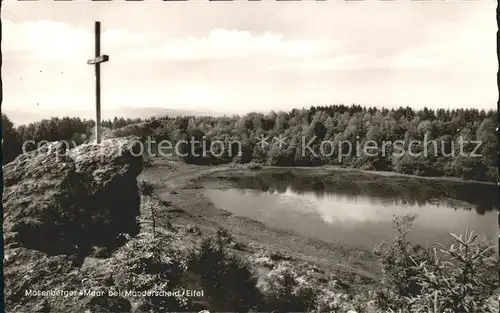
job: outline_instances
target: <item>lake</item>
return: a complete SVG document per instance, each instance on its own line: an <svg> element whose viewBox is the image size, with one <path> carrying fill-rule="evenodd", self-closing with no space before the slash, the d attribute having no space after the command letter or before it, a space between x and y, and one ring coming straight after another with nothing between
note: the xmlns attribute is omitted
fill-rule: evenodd
<svg viewBox="0 0 500 313"><path fill-rule="evenodd" d="M301 235L341 244L367 249L384 240L389 240L395 235L392 225L393 216L411 213L419 214L409 236L413 242L423 244L432 244L437 241L446 244L453 242L449 232L462 233L467 228L471 228L497 245L497 215L498 205L497 190L495 185L452 183L449 187L445 181L439 183L422 181L418 189L413 185L375 183L371 181L340 181L334 182L312 177L297 177L289 173L264 173L249 177L242 177L234 180L234 188L222 189L207 189L205 194L215 206L226 210L238 216L243 216L262 222L270 227L291 230Z"/></svg>

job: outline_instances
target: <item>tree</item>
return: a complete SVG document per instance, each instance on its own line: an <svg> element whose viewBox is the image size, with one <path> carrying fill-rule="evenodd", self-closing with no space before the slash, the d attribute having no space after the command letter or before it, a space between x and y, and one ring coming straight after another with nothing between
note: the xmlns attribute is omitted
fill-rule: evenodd
<svg viewBox="0 0 500 313"><path fill-rule="evenodd" d="M479 126L477 130L476 135L477 140L481 141L481 152L483 160L486 165L495 166L498 164L497 156L498 150L498 142L497 132L498 124L490 118L485 118Z"/></svg>
<svg viewBox="0 0 500 313"><path fill-rule="evenodd" d="M21 153L22 149L22 143L18 134L14 128L13 124L8 117L4 114L2 114L2 123L1 127L2 131L2 164L5 164L13 160L17 155Z"/></svg>

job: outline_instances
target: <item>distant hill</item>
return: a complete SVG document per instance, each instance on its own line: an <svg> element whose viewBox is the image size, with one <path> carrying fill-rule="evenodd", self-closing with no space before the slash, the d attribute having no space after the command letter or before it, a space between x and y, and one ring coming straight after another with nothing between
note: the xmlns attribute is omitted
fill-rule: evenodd
<svg viewBox="0 0 500 313"><path fill-rule="evenodd" d="M217 116L232 115L232 113L226 113L209 111L195 110L184 110L167 108L153 107L145 107L141 108L137 107L126 107L128 108L116 109L102 109L102 119L104 120L111 119L115 117L134 118L142 118L159 117L167 115L170 117L183 116ZM72 117L79 117L87 119L95 119L95 112L91 110L48 110L38 107L32 110L9 108L2 108L2 113L6 114L9 118L16 126L54 117L63 117L67 116Z"/></svg>

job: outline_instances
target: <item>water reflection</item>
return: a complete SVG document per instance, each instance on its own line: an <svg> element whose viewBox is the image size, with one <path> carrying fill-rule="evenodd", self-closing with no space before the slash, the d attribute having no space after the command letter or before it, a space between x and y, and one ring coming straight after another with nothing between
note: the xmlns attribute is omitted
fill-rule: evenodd
<svg viewBox="0 0 500 313"><path fill-rule="evenodd" d="M391 225L393 215L400 215L408 213L416 213L420 215L410 237L413 241L424 244L428 244L438 241L445 243L451 243L450 232L462 232L469 227L474 229L483 236L492 240L496 237L497 228L496 221L498 202L496 195L496 186L485 185L463 184L456 182L438 182L430 181L417 187L413 181L406 184L385 184L375 178L357 181L332 181L327 178L309 177L297 177L288 173L263 173L253 177L239 178L234 181L236 188L227 190L207 190L206 194L215 205L230 211L236 215L245 216L263 222L272 227L292 230L306 236L371 249L374 244L390 239L394 235Z"/></svg>
<svg viewBox="0 0 500 313"><path fill-rule="evenodd" d="M475 209L478 214L483 215L487 212L499 208L498 191L497 186L490 184L478 184L447 181L437 181L405 180L403 184L396 182L389 184L379 179L352 181L345 181L333 180L326 177L296 176L288 172L279 173L264 172L256 176L239 178L234 181L237 187L243 189L256 189L271 193L275 192L282 193L290 190L297 194L314 193L317 198L322 198L329 193L338 193L354 199L359 196L368 196L375 199L383 199L397 203L411 205L423 206L431 202L437 203L447 200L449 206L454 201L462 209Z"/></svg>

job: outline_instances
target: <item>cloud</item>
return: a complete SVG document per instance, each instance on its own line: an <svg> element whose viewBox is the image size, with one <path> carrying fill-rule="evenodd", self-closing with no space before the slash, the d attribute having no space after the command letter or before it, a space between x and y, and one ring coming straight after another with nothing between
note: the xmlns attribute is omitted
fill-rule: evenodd
<svg viewBox="0 0 500 313"><path fill-rule="evenodd" d="M158 47L153 47L138 49L132 53L135 55L143 57L156 58L164 60L187 60L191 61L213 59L237 59L255 57L275 57L296 58L311 57L319 54L326 48L327 44L321 41L301 40L290 40L284 39L282 35L274 33L268 32L260 36L255 35L248 31L217 29L212 29L206 37L196 37L177 39L171 39L164 42Z"/></svg>
<svg viewBox="0 0 500 313"><path fill-rule="evenodd" d="M135 33L120 29L105 30L102 36L103 52L112 55L113 59L124 57L142 58L157 61L237 60L254 58L259 67L274 71L320 72L342 70L385 69L440 69L458 67L486 70L497 64L494 43L490 38L496 30L490 21L483 21L472 27L457 27L456 23L444 22L435 25L432 32L425 31L425 41L419 31L412 35L420 39L417 44L409 44L400 38L407 38L407 32L402 31L396 32L390 38L377 36L373 33L355 32L349 36L342 35L320 40L289 38L274 32L259 34L245 30L217 28L209 31L205 36L172 38L166 39L160 34ZM74 27L66 23L46 20L17 22L3 20L4 33L3 50L7 58L50 60L85 59L93 53L94 36L92 30L81 27Z"/></svg>
<svg viewBox="0 0 500 313"><path fill-rule="evenodd" d="M146 34L140 33L142 34L129 32L128 31L115 29L110 29L112 30L107 30L103 32L101 40L107 45L136 45L145 43L155 38Z"/></svg>
<svg viewBox="0 0 500 313"><path fill-rule="evenodd" d="M122 56L145 57L153 60L184 61L191 61L211 59L272 58L300 58L317 56L324 51L328 44L324 41L319 41L292 39L286 39L280 34L268 32L261 35L256 35L248 31L220 29L213 29L204 37L194 37L162 39L160 34L153 35L133 33L125 30L111 29L103 32L101 41L106 53ZM34 21L14 22L10 20L3 21L4 35L3 48L6 53L17 53L16 57L24 57L47 60L60 60L78 58L83 58L93 52L94 36L92 30L81 27L73 27L67 23L51 21ZM115 50L119 46L120 50Z"/></svg>
<svg viewBox="0 0 500 313"><path fill-rule="evenodd" d="M51 59L62 59L71 57L86 51L92 42L92 37L90 33L82 29L71 28L67 23L48 21L40 21L34 22L30 21L19 23L15 23L8 20L2 21L4 38L3 39L3 49L6 54L10 52L19 53L33 53L36 58Z"/></svg>
<svg viewBox="0 0 500 313"><path fill-rule="evenodd" d="M26 21L17 23L10 20L3 20L2 23L4 39L3 37L2 47L5 54L16 53L16 57L22 56L35 59L54 60L62 60L76 58L84 58L89 55L89 51L93 51L94 43L94 33L82 27L73 27L66 23L47 20L41 21ZM146 35L132 33L122 30L117 30L112 29L103 31L101 41L106 48L115 46L140 44L148 39Z"/></svg>
<svg viewBox="0 0 500 313"><path fill-rule="evenodd" d="M85 61L94 54L93 26L89 18L103 21L102 51L112 59L104 67L102 81L103 107L126 104L138 106L147 103L177 107L213 106L218 111L235 108L245 110L287 109L306 105L344 102L376 105L479 106L494 108L498 95L495 72L498 65L495 52L496 21L492 10L495 3L486 4L418 4L378 6L367 3L362 5L340 4L336 8L315 5L281 8L280 14L270 14L268 9L244 8L210 9L202 15L186 10L149 9L143 21L126 19L114 9L96 11L89 6L69 6L20 8L3 13L3 37L4 69L10 74L4 79L5 103L9 106L38 110L53 107L68 112L76 107L94 107L94 71ZM41 17L48 20L31 21Z"/></svg>
<svg viewBox="0 0 500 313"><path fill-rule="evenodd" d="M351 70L393 69L398 70L443 70L458 69L468 71L496 72L498 65L494 38L496 29L489 19L470 27L470 24L460 25L448 22L442 22L435 25L432 32L426 32L425 40L419 40L418 44L414 43L408 44L401 44L401 35L407 36L407 33L401 32L397 40L393 37L388 38L384 36L353 36L349 38L337 39L340 43L335 50L331 50L329 54L316 58L279 62L269 66L268 70L280 71L317 72Z"/></svg>
<svg viewBox="0 0 500 313"><path fill-rule="evenodd" d="M288 62L282 62L270 65L267 69L273 71L287 71L310 72L345 71L371 70L400 69L438 69L443 65L441 60L438 58L410 53L403 53L399 55L388 57L379 57L368 54L354 54L342 55L335 57L330 57L314 59L310 59Z"/></svg>

